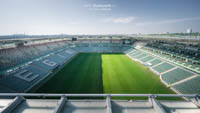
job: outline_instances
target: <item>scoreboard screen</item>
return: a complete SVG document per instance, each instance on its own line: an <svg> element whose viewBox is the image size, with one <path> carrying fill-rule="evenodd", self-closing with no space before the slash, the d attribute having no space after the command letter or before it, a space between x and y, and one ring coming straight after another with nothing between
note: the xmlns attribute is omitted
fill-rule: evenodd
<svg viewBox="0 0 200 113"><path fill-rule="evenodd" d="M128 39L123 39L123 44L127 45L131 45L132 44L132 40Z"/></svg>
<svg viewBox="0 0 200 113"><path fill-rule="evenodd" d="M72 41L77 41L77 38L72 38Z"/></svg>

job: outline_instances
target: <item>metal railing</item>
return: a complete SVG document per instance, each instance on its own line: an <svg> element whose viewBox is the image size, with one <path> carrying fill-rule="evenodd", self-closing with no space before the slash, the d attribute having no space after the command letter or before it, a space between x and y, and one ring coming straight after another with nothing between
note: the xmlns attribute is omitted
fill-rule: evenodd
<svg viewBox="0 0 200 113"><path fill-rule="evenodd" d="M39 93L0 93L0 97L5 96L3 97L9 96L7 97L19 96L28 97L26 96L41 97L39 96L46 97L59 97L63 96L70 97L108 97L106 96L115 97L200 97L200 94L55 94Z"/></svg>

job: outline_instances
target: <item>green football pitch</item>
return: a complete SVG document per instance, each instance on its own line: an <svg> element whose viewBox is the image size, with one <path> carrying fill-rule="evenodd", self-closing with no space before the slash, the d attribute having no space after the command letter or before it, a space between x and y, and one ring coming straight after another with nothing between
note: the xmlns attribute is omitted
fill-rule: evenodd
<svg viewBox="0 0 200 113"><path fill-rule="evenodd" d="M129 93L136 94L173 94L174 92L161 83L159 77L150 71L140 63L133 61L130 58L123 54L117 54L95 53L80 53L75 57L68 63L58 72L35 92L40 93L110 93L131 94Z"/></svg>

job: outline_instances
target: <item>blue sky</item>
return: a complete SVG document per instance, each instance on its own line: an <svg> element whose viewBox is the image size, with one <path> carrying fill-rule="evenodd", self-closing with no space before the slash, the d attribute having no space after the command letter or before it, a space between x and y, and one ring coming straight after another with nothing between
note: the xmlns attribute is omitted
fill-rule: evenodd
<svg viewBox="0 0 200 113"><path fill-rule="evenodd" d="M32 35L37 34L104 34L119 34L150 33L173 32L186 32L186 28L192 28L196 32L200 32L200 0L0 0L0 35L15 34L20 34L24 33Z"/></svg>

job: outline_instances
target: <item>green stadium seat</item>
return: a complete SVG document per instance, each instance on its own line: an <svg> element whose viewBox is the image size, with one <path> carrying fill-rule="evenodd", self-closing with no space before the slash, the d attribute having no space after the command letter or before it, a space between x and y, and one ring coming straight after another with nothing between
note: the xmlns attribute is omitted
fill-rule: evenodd
<svg viewBox="0 0 200 113"><path fill-rule="evenodd" d="M172 87L174 88L180 92L184 94L200 94L200 77L196 77L192 79L184 82L180 84L178 84Z"/></svg>
<svg viewBox="0 0 200 113"><path fill-rule="evenodd" d="M154 67L152 68L155 70L160 73L164 72L174 67L174 66L168 63L165 62L161 64Z"/></svg>
<svg viewBox="0 0 200 113"><path fill-rule="evenodd" d="M190 72L179 68L176 69L171 71L170 71L162 75L162 79L169 84L171 84L179 81L189 77L193 75L194 74Z"/></svg>

